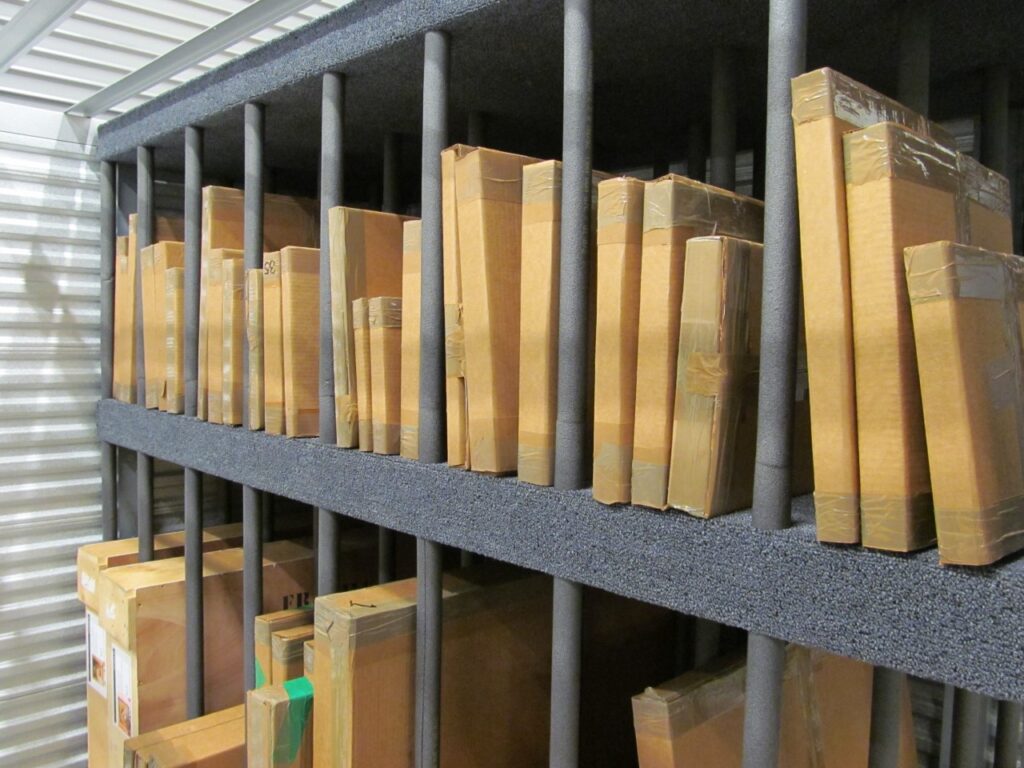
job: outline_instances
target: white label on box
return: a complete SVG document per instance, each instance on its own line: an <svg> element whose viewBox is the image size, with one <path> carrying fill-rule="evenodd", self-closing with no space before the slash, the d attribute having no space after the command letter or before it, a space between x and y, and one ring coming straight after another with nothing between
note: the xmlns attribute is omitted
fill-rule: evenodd
<svg viewBox="0 0 1024 768"><path fill-rule="evenodd" d="M80 584L85 591L91 594L95 594L96 590L96 580L88 574L83 571L80 575Z"/></svg>
<svg viewBox="0 0 1024 768"><path fill-rule="evenodd" d="M116 644L112 644L114 704L113 712L114 722L127 736L132 736L135 717L132 693L132 660L131 655Z"/></svg>
<svg viewBox="0 0 1024 768"><path fill-rule="evenodd" d="M101 626L97 615L91 611L86 611L87 668L87 679L89 684L103 696L106 698L108 661L107 655L106 632Z"/></svg>

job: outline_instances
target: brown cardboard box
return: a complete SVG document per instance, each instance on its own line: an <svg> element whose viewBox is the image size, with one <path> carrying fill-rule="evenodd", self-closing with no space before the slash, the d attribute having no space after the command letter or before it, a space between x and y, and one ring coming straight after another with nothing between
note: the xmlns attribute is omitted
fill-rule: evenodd
<svg viewBox="0 0 1024 768"><path fill-rule="evenodd" d="M373 451L372 408L371 358L369 320L369 299L361 298L352 302L352 317L356 406L358 417L358 449L364 451Z"/></svg>
<svg viewBox="0 0 1024 768"><path fill-rule="evenodd" d="M304 663L303 658L303 644L313 638L313 625L310 623L302 625L274 631L271 636L271 684L278 685L302 676ZM313 619L311 613L308 618Z"/></svg>
<svg viewBox="0 0 1024 768"><path fill-rule="evenodd" d="M264 315L263 292L263 268L246 270L245 301L246 329L246 340L248 351L249 376L248 425L251 430L264 429L264 340L263 329Z"/></svg>
<svg viewBox="0 0 1024 768"><path fill-rule="evenodd" d="M408 218L394 214L336 206L329 211L332 313L336 413L338 444L344 447L355 447L361 442L358 421L370 418L369 414L357 414L358 394L355 369L356 365L351 310L353 300L375 296L401 296L402 289L403 222Z"/></svg>
<svg viewBox="0 0 1024 768"><path fill-rule="evenodd" d="M315 436L319 435L319 298L320 250L311 248L288 247L281 249L281 300L285 427L285 434L291 437Z"/></svg>
<svg viewBox="0 0 1024 768"><path fill-rule="evenodd" d="M418 456L420 346L421 242L421 221L415 220L403 223L402 323L401 337L400 453L403 457L415 460Z"/></svg>
<svg viewBox="0 0 1024 768"><path fill-rule="evenodd" d="M116 240L115 265L113 359L113 397L120 401L130 403L134 401L135 380L134 369L135 344L134 339L134 290L135 272L137 259L134 253L129 250L129 236L118 236Z"/></svg>
<svg viewBox="0 0 1024 768"><path fill-rule="evenodd" d="M245 310L244 306L245 272L243 261L239 259L232 259L223 261L223 315L222 392L222 420L224 424L240 426L243 420L243 346L246 342L245 337Z"/></svg>
<svg viewBox="0 0 1024 768"><path fill-rule="evenodd" d="M606 503L629 503L631 496L632 452L636 395L636 377L643 219L644 182L634 178L621 177L601 182L598 187L597 226L597 283L593 493L596 500Z"/></svg>
<svg viewBox="0 0 1024 768"><path fill-rule="evenodd" d="M247 697L247 737L248 768L313 768L313 692L312 681L306 677L298 677L283 684L264 687L250 691Z"/></svg>
<svg viewBox="0 0 1024 768"><path fill-rule="evenodd" d="M739 239L713 236L692 239L687 243L680 317L679 347L668 503L698 517L710 517L749 506L751 500L756 439L757 367L759 352L763 246Z"/></svg>
<svg viewBox="0 0 1024 768"><path fill-rule="evenodd" d="M793 114L799 202L803 293L806 322L806 336L814 458L816 526L819 540L840 543L858 543L861 533L852 310L842 134L883 121L899 123L952 149L953 139L938 125L842 74L826 68L801 75L792 81Z"/></svg>
<svg viewBox="0 0 1024 768"><path fill-rule="evenodd" d="M475 149L455 161L465 352L465 372L469 419L470 467L477 471L500 474L515 471L518 459L518 407L522 212L522 168L536 159L487 149Z"/></svg>
<svg viewBox="0 0 1024 768"><path fill-rule="evenodd" d="M284 434L284 402L283 345L281 312L280 252L264 253L263 281L264 383L265 397L264 420L265 431L270 434Z"/></svg>
<svg viewBox="0 0 1024 768"><path fill-rule="evenodd" d="M240 705L154 730L127 740L124 745L124 768L148 768L151 752L156 746L168 741L177 742L187 741L194 738L202 738L207 731L219 732L224 725L237 721L245 721L245 705Z"/></svg>
<svg viewBox="0 0 1024 768"><path fill-rule="evenodd" d="M692 671L633 697L634 724L640 768L739 768L742 760L746 670L743 660L721 660L706 671ZM787 651L782 694L781 728L778 765L788 768L866 768L868 761L872 679L872 668L867 664L813 650L791 647ZM908 686L904 686L899 768L916 768L917 759Z"/></svg>
<svg viewBox="0 0 1024 768"><path fill-rule="evenodd" d="M447 450L449 466L469 467L468 405L466 397L461 262L455 179L455 162L477 148L464 145L453 145L441 153L443 266L445 330Z"/></svg>
<svg viewBox="0 0 1024 768"><path fill-rule="evenodd" d="M303 674L312 681L314 672L315 650L315 643L313 639L305 641L303 649Z"/></svg>
<svg viewBox="0 0 1024 768"><path fill-rule="evenodd" d="M375 453L391 455L399 453L400 444L401 390L401 352L403 312L403 299L394 297L375 297L368 300L368 308L372 429L372 445Z"/></svg>
<svg viewBox="0 0 1024 768"><path fill-rule="evenodd" d="M517 473L520 480L539 485L552 485L554 477L554 446L557 405L557 390L562 168L560 161L550 160L523 166L520 327L518 417L518 454ZM596 171L593 175L593 199L596 205L598 183L609 176Z"/></svg>
<svg viewBox="0 0 1024 768"><path fill-rule="evenodd" d="M666 507L672 435L672 416L675 399L676 366L679 349L679 317L687 240L699 235L720 234L761 242L763 226L763 203L679 176L669 175L648 184L645 194L636 380L643 383L644 396L636 399L634 422L631 493L633 503L658 508Z"/></svg>
<svg viewBox="0 0 1024 768"><path fill-rule="evenodd" d="M184 558L170 558L108 569L99 576L99 617L111 645L111 672L108 683L110 725L108 755L119 757L126 738L185 719L185 680L183 667L168 660L183 659L185 638ZM241 595L242 591L242 549L226 549L204 554L204 613L207 626L216 626L218 631L205 633L206 705L214 711L243 702L243 675L241 656L237 653L242 641ZM308 602L313 578L312 552L290 541L277 541L264 544L264 611L296 606Z"/></svg>
<svg viewBox="0 0 1024 768"><path fill-rule="evenodd" d="M254 623L255 684L257 688L275 683L273 672L273 634L281 630L304 626L312 626L313 617L312 604L297 608L280 610L257 616Z"/></svg>
<svg viewBox="0 0 1024 768"><path fill-rule="evenodd" d="M940 240L962 240L1010 251L1008 219L1008 186L1005 180L934 142L891 123L883 123L844 136L853 316L861 501L862 541L866 546L904 552L930 545L936 539L912 321L904 270L904 248Z"/></svg>
<svg viewBox="0 0 1024 768"><path fill-rule="evenodd" d="M1024 259L944 241L905 249L905 260L922 399L940 559L945 564L988 565L1024 547L1024 371L1021 335L1024 301Z"/></svg>
<svg viewBox="0 0 1024 768"><path fill-rule="evenodd" d="M179 414L184 412L184 300L185 284L183 268L171 267L166 270L164 278L166 284L165 297L165 343L166 365L164 386L166 409L169 413Z"/></svg>
<svg viewBox="0 0 1024 768"><path fill-rule="evenodd" d="M245 742L245 717L240 717L187 735L165 740L150 748L147 768L243 768L246 753Z"/></svg>
<svg viewBox="0 0 1024 768"><path fill-rule="evenodd" d="M168 311L167 296L167 271L171 268L184 268L184 243L163 241L152 246L151 310L147 313L153 324L152 336L147 336L145 340L147 345L152 344L152 350L145 351L146 361L152 361L152 382L147 368L147 406L151 399L156 401L156 407L164 411L168 410L167 389L167 315Z"/></svg>
<svg viewBox="0 0 1024 768"><path fill-rule="evenodd" d="M207 328L210 318L207 308L208 277L208 258L213 249L241 250L244 246L244 194L242 190L224 187L208 186L203 189L199 334L198 347L199 370L198 377L199 418L206 419L209 366ZM285 246L316 247L319 239L318 206L315 200L266 193L264 200L263 249L268 252L278 251Z"/></svg>
<svg viewBox="0 0 1024 768"><path fill-rule="evenodd" d="M550 657L550 581L539 576L510 578L504 570L478 570L444 574L444 634L442 670L441 764L454 768L461 766L531 766L544 764L547 758ZM319 766L387 766L395 768L413 765L416 581L411 579L352 592L320 597L316 600L314 752Z"/></svg>
<svg viewBox="0 0 1024 768"><path fill-rule="evenodd" d="M225 297L224 287L225 263L235 261L242 264L243 254L242 250L217 248L209 251L204 271L207 280L205 310L206 320L206 364L207 420L212 423L223 424L224 384L224 315Z"/></svg>

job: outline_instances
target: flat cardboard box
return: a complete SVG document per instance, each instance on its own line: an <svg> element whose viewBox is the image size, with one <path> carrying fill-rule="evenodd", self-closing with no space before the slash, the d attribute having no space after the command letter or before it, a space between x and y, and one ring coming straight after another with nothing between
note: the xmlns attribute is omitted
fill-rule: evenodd
<svg viewBox="0 0 1024 768"><path fill-rule="evenodd" d="M281 312L282 316L285 434L291 437L309 437L319 435L319 300L320 250L312 248L286 247L281 250Z"/></svg>
<svg viewBox="0 0 1024 768"><path fill-rule="evenodd" d="M523 166L523 175L521 268L522 276L520 318L518 446L517 476L520 480L543 486L552 485L554 480L554 446L557 409L558 332L560 260L562 168L560 161L550 160ZM608 177L607 173L593 172L593 198L596 204L597 184Z"/></svg>
<svg viewBox="0 0 1024 768"><path fill-rule="evenodd" d="M225 263L234 261L241 264L243 260L242 250L217 248L211 250L208 256L204 272L207 276L206 301L206 365L207 421L218 424L223 423L224 383L224 325L225 289L224 285Z"/></svg>
<svg viewBox="0 0 1024 768"><path fill-rule="evenodd" d="M442 194L443 283L444 296L446 383L447 459L450 466L469 467L468 405L466 396L464 331L460 246L455 179L455 162L477 148L464 145L454 145L441 152Z"/></svg>
<svg viewBox="0 0 1024 768"><path fill-rule="evenodd" d="M152 246L153 271L152 276L152 306L149 316L153 324L152 341L152 354L148 349L145 353L147 360L152 360L153 373L152 382L147 368L147 407L150 399L155 399L157 409L168 411L167 384L167 323L168 311L167 270L173 268L184 269L184 242L161 241ZM150 335L144 340L150 345Z"/></svg>
<svg viewBox="0 0 1024 768"><path fill-rule="evenodd" d="M149 752L147 768L243 768L246 752L245 717L234 719L188 735L166 740L154 745Z"/></svg>
<svg viewBox="0 0 1024 768"><path fill-rule="evenodd" d="M264 426L264 340L263 329L264 315L263 292L263 268L246 270L245 297L246 341L248 352L249 379L248 414L248 427L252 430L261 430Z"/></svg>
<svg viewBox="0 0 1024 768"><path fill-rule="evenodd" d="M254 622L255 687L259 688L275 682L273 675L273 634L281 630L304 626L312 626L313 616L311 604L297 608L280 610L257 616Z"/></svg>
<svg viewBox="0 0 1024 768"><path fill-rule="evenodd" d="M746 665L740 660L719 660L706 670L692 671L633 697L633 711L639 768L739 768L742 763ZM787 650L782 692L778 765L788 768L867 768L871 711L872 669L868 664L791 645ZM917 768L917 758L908 685L904 685L898 768Z"/></svg>
<svg viewBox="0 0 1024 768"><path fill-rule="evenodd" d="M666 507L675 396L676 365L678 357L680 312L687 240L696 236L716 234L761 242L763 227L763 205L760 201L671 174L648 184L645 190L636 380L643 383L645 396L636 398L631 481L632 503L661 509Z"/></svg>
<svg viewBox="0 0 1024 768"><path fill-rule="evenodd" d="M278 685L302 676L304 672L303 650L305 642L311 640L314 634L312 623L302 625L274 631L271 636L271 684ZM309 619L313 618L311 613Z"/></svg>
<svg viewBox="0 0 1024 768"><path fill-rule="evenodd" d="M421 239L421 222L417 220L404 222L403 229L402 321L401 336L401 387L400 410L400 453L403 457L416 460L418 455L420 347Z"/></svg>
<svg viewBox="0 0 1024 768"><path fill-rule="evenodd" d="M369 452L373 450L372 409L371 356L369 328L369 300L365 298L353 300L352 309L352 319L355 381L356 385L356 405L358 417L358 450Z"/></svg>
<svg viewBox="0 0 1024 768"><path fill-rule="evenodd" d="M87 608L85 614L86 646L86 707L88 768L106 768L108 761L108 704L107 687L110 670L110 653L105 631L101 627L98 615Z"/></svg>
<svg viewBox="0 0 1024 768"><path fill-rule="evenodd" d="M312 681L315 667L314 665L315 659L315 643L313 639L305 641L303 648L303 674Z"/></svg>
<svg viewBox="0 0 1024 768"><path fill-rule="evenodd" d="M282 684L268 686L249 691L247 698L247 740L248 768L313 768L313 710L314 694L312 682L309 678L301 676Z"/></svg>
<svg viewBox="0 0 1024 768"><path fill-rule="evenodd" d="M403 223L408 218L395 214L335 206L329 212L333 346L337 433L338 444L344 447L355 447L360 443L359 420L371 417L357 412L358 394L356 377L355 345L351 311L353 300L378 296L402 296Z"/></svg>
<svg viewBox="0 0 1024 768"><path fill-rule="evenodd" d="M100 573L109 568L138 563L138 538L132 537L87 544L79 547L77 554L77 596L87 610L94 612L99 612L98 585ZM242 540L242 527L240 523L206 527L203 532L203 552L239 546ZM153 554L155 560L182 556L184 551L184 531L156 533L153 538Z"/></svg>
<svg viewBox="0 0 1024 768"><path fill-rule="evenodd" d="M441 764L451 768L543 765L547 761L550 657L550 583L546 578L495 576L506 571L478 570L444 574L444 635L442 669ZM350 592L320 597L316 599L314 752L319 766L386 766L400 768L413 765L416 581L411 579Z"/></svg>
<svg viewBox="0 0 1024 768"><path fill-rule="evenodd" d="M169 661L184 658L185 634L184 558L170 558L104 570L99 579L99 617L111 647L111 674L108 681L109 757L119 757L126 738L186 719L184 666ZM218 629L205 635L205 699L207 707L216 711L243 702L243 673L241 655L237 652L242 643L242 549L226 549L204 554L204 612L206 625ZM290 541L277 541L264 544L264 611L300 606L308 602L314 576L312 552Z"/></svg>
<svg viewBox="0 0 1024 768"><path fill-rule="evenodd" d="M265 431L269 434L284 434L284 397L283 344L281 310L280 252L264 253L263 281L264 383L265 396L264 423Z"/></svg>
<svg viewBox="0 0 1024 768"><path fill-rule="evenodd" d="M1024 258L945 241L905 249L905 261L919 374L940 561L948 565L989 565L1024 547L1024 352L1021 343L1024 296Z"/></svg>
<svg viewBox="0 0 1024 768"><path fill-rule="evenodd" d="M630 502L636 381L643 220L644 182L636 178L620 177L601 182L598 187L597 224L597 275L593 495L597 501L609 504Z"/></svg>
<svg viewBox="0 0 1024 768"><path fill-rule="evenodd" d="M871 89L827 67L793 78L792 91L805 317L814 466L814 492L817 535L820 541L857 544L861 537L852 303L842 134L884 121L899 123L952 149L954 140L941 127Z"/></svg>
<svg viewBox="0 0 1024 768"><path fill-rule="evenodd" d="M113 377L113 397L122 402L130 403L134 402L136 382L135 371L135 341L134 337L135 321L135 292L134 287L137 256L129 247L129 237L121 236L116 239L115 270L115 291L113 352L114 356Z"/></svg>
<svg viewBox="0 0 1024 768"><path fill-rule="evenodd" d="M207 418L208 337L207 328L209 317L207 309L208 274L208 258L212 250L220 248L239 250L244 249L244 194L242 190L224 187L209 186L202 189L202 224L199 333L198 348L199 369L198 374L198 401L200 405L199 418ZM319 238L318 205L315 200L267 193L264 198L263 250L269 252L277 251L286 246L317 247Z"/></svg>
<svg viewBox="0 0 1024 768"><path fill-rule="evenodd" d="M165 285L165 350L166 360L163 409L170 413L179 414L184 413L184 320L184 307L185 277L183 268L171 267L166 270L164 277Z"/></svg>
<svg viewBox="0 0 1024 768"><path fill-rule="evenodd" d="M223 304L222 401L222 423L229 425L241 425L243 421L243 346L246 342L245 335L245 309L244 305L245 271L242 260L224 260L223 265Z"/></svg>
<svg viewBox="0 0 1024 768"><path fill-rule="evenodd" d="M763 254L762 245L733 238L714 236L690 239L687 244L681 309L671 462L668 491L668 505L705 519L749 506L751 501L756 440L757 376L759 352Z"/></svg>
<svg viewBox="0 0 1024 768"><path fill-rule="evenodd" d="M158 383L161 377L158 372L158 363L160 344L158 335L157 308L154 273L154 245L140 249L140 257L143 341L143 363L145 374L144 406L149 409L157 409L159 400Z"/></svg>
<svg viewBox="0 0 1024 768"><path fill-rule="evenodd" d="M936 540L918 372L904 264L904 248L940 240L963 241L1000 251L1011 251L1008 184L999 175L980 171L976 165L939 144L892 123L882 123L844 136L856 378L862 537L865 546L894 551L910 551L930 545Z"/></svg>
<svg viewBox="0 0 1024 768"><path fill-rule="evenodd" d="M501 475L515 471L518 463L518 413L521 277L522 203L522 167L537 161L533 158L481 148L469 152L455 161L456 201L458 209L459 253L462 287L466 385L469 419L470 469Z"/></svg>
<svg viewBox="0 0 1024 768"><path fill-rule="evenodd" d="M127 740L124 745L124 768L148 768L150 756L154 747L168 741L185 741L195 738L199 738L208 731L213 730L219 733L219 729L226 724L245 719L245 705L239 705L230 708L154 730Z"/></svg>
<svg viewBox="0 0 1024 768"><path fill-rule="evenodd" d="M401 341L403 314L403 299L396 297L375 297L368 300L368 309L372 430L372 445L374 453L392 455L399 453L400 444L401 394Z"/></svg>

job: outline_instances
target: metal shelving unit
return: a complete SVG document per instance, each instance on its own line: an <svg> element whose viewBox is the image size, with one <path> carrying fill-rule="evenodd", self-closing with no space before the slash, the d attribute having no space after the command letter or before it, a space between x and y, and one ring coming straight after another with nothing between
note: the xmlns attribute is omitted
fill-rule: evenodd
<svg viewBox="0 0 1024 768"><path fill-rule="evenodd" d="M117 534L116 450L139 452L138 523L143 557L151 535L147 456L186 467L189 713L202 713L201 474L217 476L244 485L245 615L250 620L260 604L261 491L293 498L319 507L318 587L322 593L337 586L337 514L362 519L396 531L418 536L417 766L439 764L442 544L546 572L555 577L550 765L578 764L581 585L589 585L749 630L745 767L776 765L782 650L788 640L877 664L871 766L892 765L900 672L936 678L959 687L953 764L974 766L986 697L1024 701L1024 565L1018 560L978 571L940 568L934 551L899 556L816 544L809 498L791 499L789 470L796 345L799 252L789 90L789 78L814 66L833 66L927 109L930 92L937 118L982 112L986 159L1007 171L1008 105L1016 95L1004 64L1021 58L1024 7L1010 0L970 5L944 0L801 0L617 3L607 0L439 0L361 0L110 121L100 132L103 188L103 396L97 412L103 459L105 536ZM735 149L752 146L765 168L765 286L754 510L708 522L632 507L613 508L594 503L586 490L585 375L587 303L590 166L617 170L701 156L706 114L710 116L712 182L735 184ZM322 207L381 199L391 209L418 188L423 228L420 463L335 448L328 281L321 282L321 440L293 440L195 420L201 187L214 181L245 183L245 266L260 265L263 189L319 194ZM556 489L453 470L438 464L444 459L443 318L439 151L471 129L478 137L486 114L489 145L564 160ZM186 232L186 416L167 415L110 400L114 237L137 193L140 245L152 239L154 180L183 173ZM1001 703L999 765L1016 765L1019 708ZM322 247L321 274L328 275L327 248Z"/></svg>

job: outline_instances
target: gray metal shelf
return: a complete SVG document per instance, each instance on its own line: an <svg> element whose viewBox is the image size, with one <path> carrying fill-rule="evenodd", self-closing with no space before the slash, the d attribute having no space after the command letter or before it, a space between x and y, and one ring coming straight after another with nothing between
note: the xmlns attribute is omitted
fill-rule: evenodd
<svg viewBox="0 0 1024 768"><path fill-rule="evenodd" d="M293 439L217 425L105 399L97 410L100 439L155 457L396 530L712 620L980 691L999 698L1024 699L1024 610L1024 559L985 569L956 569L939 566L935 550L905 556L816 543L809 496L793 500L794 526L781 532L762 532L752 528L749 512L703 521L678 513L627 506L610 507L593 501L588 491L560 491L465 471L333 447L312 439Z"/></svg>

